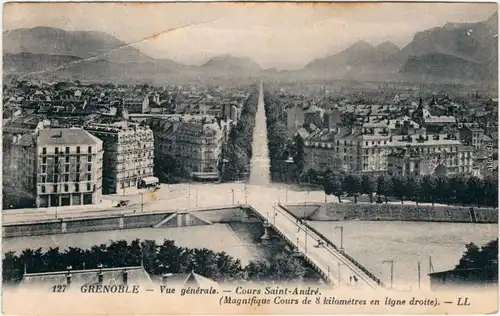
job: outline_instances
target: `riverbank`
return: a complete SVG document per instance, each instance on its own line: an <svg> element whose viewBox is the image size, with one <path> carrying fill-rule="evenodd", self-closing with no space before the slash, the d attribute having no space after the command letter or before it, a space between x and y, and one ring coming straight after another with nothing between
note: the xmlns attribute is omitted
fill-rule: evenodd
<svg viewBox="0 0 500 316"><path fill-rule="evenodd" d="M247 213L249 208L245 206L232 206L228 207L209 208L191 212L181 211L177 212L173 211L120 214L95 214L79 217L52 219L45 219L6 224L2 225L2 238L9 238L27 236L36 236L58 234L64 234L133 229L146 228L166 228L210 225L214 223L223 223L238 222L248 219Z"/></svg>
<svg viewBox="0 0 500 316"><path fill-rule="evenodd" d="M478 208L454 206L408 205L388 204L342 203L329 203L325 204L294 204L285 206L289 211L299 218L306 219L313 221L386 221L435 222L468 223L498 223L498 209L490 208Z"/></svg>

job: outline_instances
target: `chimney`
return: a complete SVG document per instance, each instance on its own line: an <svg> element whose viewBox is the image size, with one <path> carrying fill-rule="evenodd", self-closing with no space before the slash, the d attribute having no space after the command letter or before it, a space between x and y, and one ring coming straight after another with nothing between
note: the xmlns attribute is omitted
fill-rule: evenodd
<svg viewBox="0 0 500 316"><path fill-rule="evenodd" d="M69 286L71 285L72 277L71 271L72 267L73 266L68 266L67 268L68 272L67 270L66 281L67 285Z"/></svg>

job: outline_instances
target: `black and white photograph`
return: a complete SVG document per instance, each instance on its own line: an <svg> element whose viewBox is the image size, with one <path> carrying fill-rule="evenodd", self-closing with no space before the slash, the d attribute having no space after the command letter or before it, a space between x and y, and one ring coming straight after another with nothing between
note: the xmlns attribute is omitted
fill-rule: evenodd
<svg viewBox="0 0 500 316"><path fill-rule="evenodd" d="M2 146L2 312L21 315L94 314L286 314L495 313L498 307L498 3L377 2L241 2L10 2L3 5Z"/></svg>

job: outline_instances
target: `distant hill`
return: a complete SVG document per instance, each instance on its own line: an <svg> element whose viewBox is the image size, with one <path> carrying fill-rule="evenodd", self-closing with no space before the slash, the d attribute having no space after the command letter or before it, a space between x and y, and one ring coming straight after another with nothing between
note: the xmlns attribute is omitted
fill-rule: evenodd
<svg viewBox="0 0 500 316"><path fill-rule="evenodd" d="M421 74L429 71L433 74L447 77L480 80L497 80L498 58L498 17L495 13L490 19L477 23L448 23L442 27L432 29L417 33L412 40L401 52L401 57L407 59L406 64L400 69L403 74ZM450 67L460 67L460 69L450 69Z"/></svg>
<svg viewBox="0 0 500 316"><path fill-rule="evenodd" d="M339 53L323 58L314 59L297 74L310 77L314 76L331 79L366 80L380 81L389 80L436 80L496 81L498 65L498 16L495 14L487 20L476 23L448 23L443 26L416 33L412 41L402 49L390 42L385 42L375 47L366 41L359 41Z"/></svg>
<svg viewBox="0 0 500 316"><path fill-rule="evenodd" d="M260 74L263 70L263 68L253 60L249 58L243 57L237 57L230 55L220 55L212 58L205 63L195 69L199 72L203 72L223 74L242 74L256 75Z"/></svg>
<svg viewBox="0 0 500 316"><path fill-rule="evenodd" d="M359 41L354 44L343 51L331 56L314 60L304 67L304 71L311 73L312 72L323 74L329 73L333 78L345 78L356 79L368 76L378 77L397 72L402 63L398 55L401 49L391 42L385 42L375 47L365 41Z"/></svg>
<svg viewBox="0 0 500 316"><path fill-rule="evenodd" d="M3 55L3 67L4 73L11 74L23 74L47 71L54 71L58 68L80 62L83 60L79 57L64 55L58 55L36 54L28 53L10 54L8 53Z"/></svg>
<svg viewBox="0 0 500 316"><path fill-rule="evenodd" d="M203 82L216 79L229 81L254 79L261 77L276 79L306 80L310 79L321 80L381 81L390 80L398 81L427 80L465 80L494 82L497 78L498 60L498 18L496 13L488 20L477 23L448 23L443 26L416 33L412 41L402 49L388 41L375 46L365 41L359 41L341 52L322 58L314 59L301 70L287 71L279 71L275 69L263 69L260 65L250 58L227 55L216 56L199 66L187 66L168 59L155 59L107 33L90 31L67 31L55 28L45 27L26 28L4 31L3 35L4 47L4 74L44 76L96 81L109 80L120 82L153 82L160 83L191 80Z"/></svg>
<svg viewBox="0 0 500 316"><path fill-rule="evenodd" d="M491 77L492 73L490 73L488 65L483 64L464 59L456 56L446 54L434 53L432 54L428 54L418 57L411 56L401 69L401 73L422 76L422 78L428 78L429 80L440 77L453 79L455 78L459 78L482 81Z"/></svg>
<svg viewBox="0 0 500 316"><path fill-rule="evenodd" d="M98 56L97 57L120 62L138 62L149 61L153 59L135 48L130 46L113 36L103 32L87 31L66 31L61 29L46 27L37 27L33 28L24 28L11 30L3 32L4 52L13 54L22 53L26 53L54 55L66 55L78 57L85 59Z"/></svg>

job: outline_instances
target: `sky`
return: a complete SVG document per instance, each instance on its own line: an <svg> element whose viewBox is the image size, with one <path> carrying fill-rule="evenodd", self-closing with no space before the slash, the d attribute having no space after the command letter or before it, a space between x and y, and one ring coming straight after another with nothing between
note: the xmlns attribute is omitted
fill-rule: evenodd
<svg viewBox="0 0 500 316"><path fill-rule="evenodd" d="M108 33L127 43L134 43L135 47L154 58L166 58L188 64L201 64L215 55L226 54L252 58L264 68L293 69L300 68L315 58L328 56L337 53L360 39L376 45L388 40L401 47L408 44L416 32L442 26L448 22L475 22L487 19L497 10L497 4L479 3L264 3L129 3L7 3L4 7L3 26L5 30L43 26L54 27L72 31L100 31Z"/></svg>

